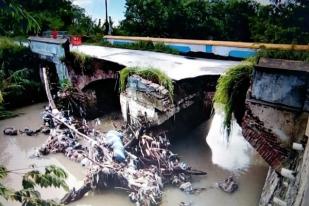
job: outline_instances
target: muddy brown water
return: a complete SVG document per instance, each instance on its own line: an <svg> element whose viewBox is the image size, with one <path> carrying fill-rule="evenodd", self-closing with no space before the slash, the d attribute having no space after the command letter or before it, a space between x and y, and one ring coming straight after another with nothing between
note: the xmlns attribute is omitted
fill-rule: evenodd
<svg viewBox="0 0 309 206"><path fill-rule="evenodd" d="M169 186L164 189L164 193L161 206L179 205L180 202L192 203L193 206L202 206L211 205L222 206L226 205L233 206L251 206L258 205L258 201L260 196L267 172L267 165L254 153L250 154L250 166L245 170L236 172L235 175L239 185L239 190L233 194L228 194L212 187L217 181L222 180L230 175L231 171L226 170L212 163L212 153L205 139L209 129L209 122L205 122L184 137L180 137L172 141L174 152L180 155L182 159L194 168L207 171L209 175L201 177L194 177L192 182L194 187L203 187L210 188L198 194L192 195L184 193L175 187ZM17 128L38 128L41 124L41 114L44 104L37 104L16 110L21 114L17 117L0 121L0 164L5 165L9 170L27 168L33 165L41 169L45 166L52 164L62 167L68 172L69 176L67 182L70 188L75 187L77 188L83 184L83 178L85 174L85 169L78 164L67 159L62 154L51 155L38 159L33 159L29 158L35 150L35 148L41 146L48 136L42 135L31 137L21 135L14 137L4 136L2 130L6 127L13 126ZM133 205L124 191L107 190L100 192L92 192L79 201L69 205L73 206L116 206ZM22 173L29 170L25 169L12 173L4 180L4 184L16 189L21 188ZM39 189L43 198L50 199L61 199L66 192L61 189L48 188L50 189ZM110 120L115 117L119 118L119 115L113 114L113 117L107 117L103 118L101 126L106 130L114 127ZM13 202L6 202L1 199L4 205L9 206L21 205L19 203Z"/></svg>

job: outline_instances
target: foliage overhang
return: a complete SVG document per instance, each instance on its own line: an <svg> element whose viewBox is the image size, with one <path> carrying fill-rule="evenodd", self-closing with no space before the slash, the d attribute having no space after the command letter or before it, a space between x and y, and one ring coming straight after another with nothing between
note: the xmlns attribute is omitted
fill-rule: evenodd
<svg viewBox="0 0 309 206"><path fill-rule="evenodd" d="M228 136L230 135L233 115L234 111L239 111L239 107L243 105L239 105L240 101L243 104L252 76L253 69L256 62L256 58L250 58L243 61L238 65L231 68L223 75L219 79L216 88L214 99L214 103L218 103L218 104L223 106L224 115L224 120L223 125L226 131Z"/></svg>

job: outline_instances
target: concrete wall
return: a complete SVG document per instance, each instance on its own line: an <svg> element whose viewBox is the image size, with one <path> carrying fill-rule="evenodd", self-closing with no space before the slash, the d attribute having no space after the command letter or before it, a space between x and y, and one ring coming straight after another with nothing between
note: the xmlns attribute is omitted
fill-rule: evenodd
<svg viewBox="0 0 309 206"><path fill-rule="evenodd" d="M69 77L74 87L79 88L77 89L82 90L90 84L96 81L98 81L108 79L117 79L119 75L119 71L124 68L124 66L111 62L95 58L92 58L90 62L83 66L85 68L81 68L79 64L74 62L74 58L73 60L72 57L68 56L65 63L68 69L68 71Z"/></svg>
<svg viewBox="0 0 309 206"><path fill-rule="evenodd" d="M308 205L308 201L305 196L308 192L309 164L309 154L308 135L306 133L308 122L308 114L306 104L308 101L308 79L309 65L303 62L296 61L261 59L255 69L251 88L246 101L247 108L242 124L243 132L244 136L265 160L270 166L259 204L261 206L299 206Z"/></svg>
<svg viewBox="0 0 309 206"><path fill-rule="evenodd" d="M307 113L298 113L294 111L285 110L278 108L272 107L267 105L250 103L249 102L251 110L254 116L259 117L259 120L263 122L263 128L274 134L278 138L278 142L284 147L290 147L293 141L300 141L303 137L305 132L304 129L307 123L308 115Z"/></svg>
<svg viewBox="0 0 309 206"><path fill-rule="evenodd" d="M293 108L302 111L309 111L308 99L307 95L307 91L309 87L309 64L304 63L300 61L278 60L273 59L261 58L258 64L255 69L253 77L252 88L252 92L251 94L252 98L274 104L278 104Z"/></svg>
<svg viewBox="0 0 309 206"><path fill-rule="evenodd" d="M283 176L278 173L270 167L265 183L259 204L261 206L279 206L283 205L288 206L305 206L309 205L309 147L308 138L307 134L303 139L305 147L305 151L293 151L293 158L290 159L289 164L285 166L296 173L294 180Z"/></svg>
<svg viewBox="0 0 309 206"><path fill-rule="evenodd" d="M171 98L168 90L164 87L135 75L128 77L127 89L120 94L120 101L122 113L124 120L131 124L138 124L142 123L148 127L168 127L167 130L173 130L171 126L176 127L176 121L179 120L185 125L181 126L190 128L194 123L198 124L204 119L209 118L212 106L212 99L216 83L219 76L208 76L191 79L183 80L174 84L175 88L173 97ZM188 118L182 118L183 114ZM169 120L174 124L168 124Z"/></svg>
<svg viewBox="0 0 309 206"><path fill-rule="evenodd" d="M69 43L67 39L56 39L48 38L34 37L30 37L29 40L29 45L32 52L39 54L39 55L41 59L45 59L50 62L54 62L58 78L61 81L69 78L68 73L66 66L60 59L64 58L69 48Z"/></svg>

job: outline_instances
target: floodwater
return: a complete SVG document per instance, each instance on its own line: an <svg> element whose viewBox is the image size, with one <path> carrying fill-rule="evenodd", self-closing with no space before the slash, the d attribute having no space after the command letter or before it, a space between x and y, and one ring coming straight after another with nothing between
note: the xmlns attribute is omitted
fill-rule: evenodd
<svg viewBox="0 0 309 206"><path fill-rule="evenodd" d="M242 138L237 129L235 129L235 133L231 135L229 146L223 138L218 125L222 119L219 112L214 117L212 123L209 121L202 124L184 137L176 137L172 142L174 152L180 155L182 159L194 168L208 172L208 175L203 177L194 177L192 183L194 187L206 187L207 189L198 194L192 195L183 193L179 189L172 187L167 187L164 191L162 202L163 206L177 205L181 202L192 203L192 206L200 206L211 205L222 206L226 205L233 206L252 206L257 205L262 189L268 168L264 162ZM29 168L31 164L41 169L46 165L54 164L63 168L68 172L69 176L67 182L70 188L75 187L77 188L83 184L83 178L85 174L85 169L78 164L66 159L62 154L52 155L38 159L33 159L29 158L37 148L46 140L47 136L43 135L31 137L21 135L14 137L4 136L1 131L6 127L12 126L21 129L26 127L31 128L38 128L41 124L41 114L44 104L37 104L17 110L20 115L14 118L0 121L0 164L4 165L10 170ZM69 205L71 206L116 206L133 205L124 191L119 191L109 190L107 191L90 193L79 201ZM233 194L228 194L212 187L216 182L224 179L233 173L239 185L239 190ZM29 170L17 170L16 173L11 173L3 182L13 188L17 189L21 187L22 173ZM43 198L50 199L61 199L66 192L61 189L52 189L40 189ZM102 126L106 131L109 127L113 129L112 118L102 118ZM18 203L8 202L0 200L4 205L11 206L19 205ZM206 144L206 136L208 142L212 149ZM112 114L115 118L119 118L119 115Z"/></svg>

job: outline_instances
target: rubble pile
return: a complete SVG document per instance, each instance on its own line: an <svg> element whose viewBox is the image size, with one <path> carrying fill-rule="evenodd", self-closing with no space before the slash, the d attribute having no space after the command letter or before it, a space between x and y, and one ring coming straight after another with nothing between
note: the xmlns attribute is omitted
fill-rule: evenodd
<svg viewBox="0 0 309 206"><path fill-rule="evenodd" d="M192 175L206 175L206 172L193 170L183 162L169 149L170 145L169 139L164 134L156 135L152 135L142 128L133 128L129 126L124 131L110 131L105 134L88 127L84 121L77 120L56 109L46 109L44 116L45 125L50 128L50 134L46 142L38 150L38 155L46 155L52 153L62 153L69 159L80 163L87 168L87 174L84 181L84 185L77 190L73 189L62 199L62 203L67 204L83 197L88 191L95 190L102 190L108 188L122 189L129 193L129 198L138 205L158 205L161 200L163 187L168 184L172 184L189 193L197 190L192 187L190 181Z"/></svg>
<svg viewBox="0 0 309 206"><path fill-rule="evenodd" d="M237 189L238 191L238 185L234 179L234 177L233 176L229 176L228 178L223 181L217 183L218 188L227 193L234 193Z"/></svg>

